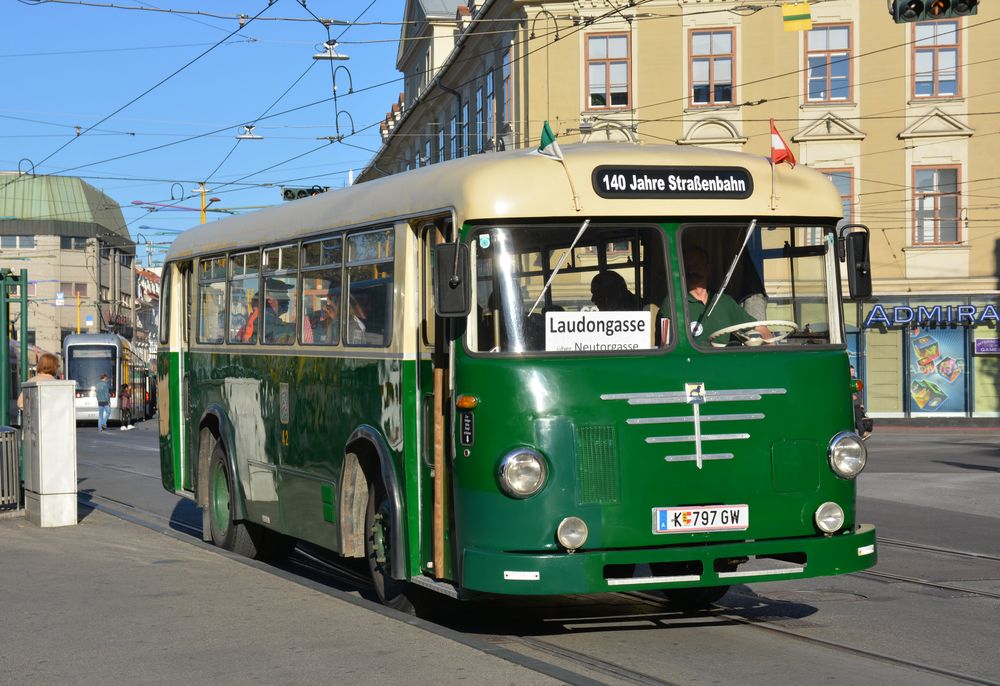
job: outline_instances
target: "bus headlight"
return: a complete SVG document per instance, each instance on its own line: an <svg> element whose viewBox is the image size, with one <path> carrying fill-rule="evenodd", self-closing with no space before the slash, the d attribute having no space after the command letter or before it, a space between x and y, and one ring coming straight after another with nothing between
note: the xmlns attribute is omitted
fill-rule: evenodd
<svg viewBox="0 0 1000 686"><path fill-rule="evenodd" d="M846 479L853 479L862 471L866 463L867 451L863 442L856 434L849 432L842 432L833 437L830 443L828 452L830 465L833 471L839 476Z"/></svg>
<svg viewBox="0 0 1000 686"><path fill-rule="evenodd" d="M815 511L814 520L818 528L825 533L831 534L837 531L843 526L845 519L844 511L839 505L833 502L825 502Z"/></svg>
<svg viewBox="0 0 1000 686"><path fill-rule="evenodd" d="M557 539L560 545L570 551L574 551L584 545L588 536L588 528L585 522L581 519L574 516L563 518L557 529Z"/></svg>
<svg viewBox="0 0 1000 686"><path fill-rule="evenodd" d="M498 473L498 481L501 488L508 496L515 498L526 498L532 496L542 489L545 484L547 476L547 466L545 460L538 452L525 448L518 448L504 456L500 463Z"/></svg>

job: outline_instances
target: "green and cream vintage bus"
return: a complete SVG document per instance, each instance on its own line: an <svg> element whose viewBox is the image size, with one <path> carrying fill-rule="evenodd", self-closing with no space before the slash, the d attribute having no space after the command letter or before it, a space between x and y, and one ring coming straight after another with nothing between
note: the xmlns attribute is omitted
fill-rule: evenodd
<svg viewBox="0 0 1000 686"><path fill-rule="evenodd" d="M804 167L773 166L764 158L681 146L567 145L562 162L526 151L481 155L443 163L192 229L177 238L165 263L159 367L160 437L163 485L204 507L205 535L222 547L262 559L287 555L298 540L350 557L366 557L381 600L407 610L414 594L569 594L656 589L681 607L712 603L732 584L839 574L871 567L876 561L874 527L855 521L856 478L866 462L865 446L852 431L851 381L842 320L841 278L858 298L870 293L865 227L839 227L842 200L823 175Z"/></svg>

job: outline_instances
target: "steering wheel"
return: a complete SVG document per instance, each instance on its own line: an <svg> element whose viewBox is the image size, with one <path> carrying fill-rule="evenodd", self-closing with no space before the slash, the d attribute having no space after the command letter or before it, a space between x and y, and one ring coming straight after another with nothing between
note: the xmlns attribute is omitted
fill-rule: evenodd
<svg viewBox="0 0 1000 686"><path fill-rule="evenodd" d="M709 343L714 347L726 347L726 343L715 342L718 337L730 334L734 334L741 339L744 346L754 347L765 343L770 344L778 342L798 331L798 325L794 322L786 320L756 320L724 327L711 334L708 338ZM783 333L766 338L753 330L762 326L771 329L775 327L785 329Z"/></svg>

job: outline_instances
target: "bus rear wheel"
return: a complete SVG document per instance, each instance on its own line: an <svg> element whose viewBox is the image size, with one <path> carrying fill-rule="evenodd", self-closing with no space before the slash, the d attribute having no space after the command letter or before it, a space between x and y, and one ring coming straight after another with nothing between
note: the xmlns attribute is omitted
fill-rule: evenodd
<svg viewBox="0 0 1000 686"><path fill-rule="evenodd" d="M387 492L380 480L375 480L369 484L368 501L365 522L365 552L376 593L379 599L384 605L409 614L415 614L414 604L407 595L407 584L392 578L392 540L393 536L391 512Z"/></svg>
<svg viewBox="0 0 1000 686"><path fill-rule="evenodd" d="M730 587L726 586L713 586L711 587L701 587L666 590L661 591L669 606L684 613L691 613L705 610L725 596Z"/></svg>
<svg viewBox="0 0 1000 686"><path fill-rule="evenodd" d="M214 544L222 548L253 559L264 560L278 560L288 557L295 545L295 540L279 533L268 530L249 522L233 520L233 506L236 496L235 488L230 478L225 450L221 443L216 443L210 462L208 506L211 538Z"/></svg>

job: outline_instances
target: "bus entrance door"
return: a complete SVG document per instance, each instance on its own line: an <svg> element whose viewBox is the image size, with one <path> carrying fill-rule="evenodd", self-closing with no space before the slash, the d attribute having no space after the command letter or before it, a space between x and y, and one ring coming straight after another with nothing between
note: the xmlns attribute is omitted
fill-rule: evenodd
<svg viewBox="0 0 1000 686"><path fill-rule="evenodd" d="M445 320L435 315L433 291L433 262L434 246L450 237L452 221L449 217L421 223L418 229L418 241L421 255L419 273L421 291L417 351L417 396L416 421L419 435L420 521L419 549L420 553L420 569L428 571L436 579L453 579L453 539L449 524L452 520L451 478L452 446L448 439L451 413L451 392L449 378L450 343L445 333ZM416 543L416 538L411 531L410 541Z"/></svg>

